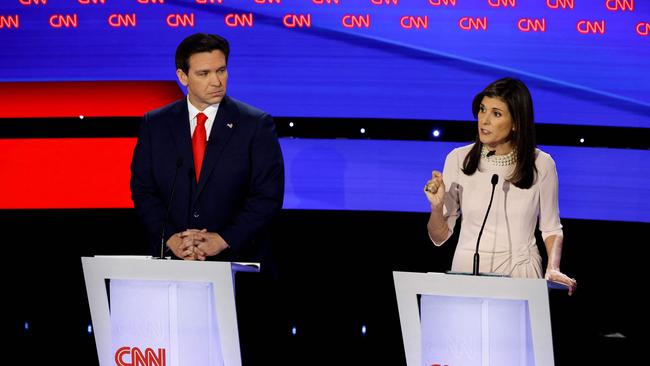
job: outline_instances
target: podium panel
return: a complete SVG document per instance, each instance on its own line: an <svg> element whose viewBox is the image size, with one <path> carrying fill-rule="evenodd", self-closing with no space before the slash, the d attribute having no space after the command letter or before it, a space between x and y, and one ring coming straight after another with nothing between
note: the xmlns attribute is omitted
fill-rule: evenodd
<svg viewBox="0 0 650 366"><path fill-rule="evenodd" d="M454 275L438 273L419 273L393 272L403 339L408 366L455 365L478 366L553 366L554 362L547 283L542 279L531 279Z"/></svg>
<svg viewBox="0 0 650 366"><path fill-rule="evenodd" d="M227 262L211 262L156 260L145 257L83 257L82 262L100 366L116 365L121 366L133 365L170 366L190 365L241 366L241 361L232 273L239 269L250 271L250 268Z"/></svg>
<svg viewBox="0 0 650 366"><path fill-rule="evenodd" d="M109 281L112 352L118 365L137 365L136 361L141 358L145 360L145 365L211 365L220 366L224 365L216 317L216 308L213 298L213 286L209 282L120 280L114 279Z"/></svg>
<svg viewBox="0 0 650 366"><path fill-rule="evenodd" d="M441 364L473 366L492 365L534 365L527 301L521 300L509 300L428 295L421 295L420 307L422 355L423 365Z"/></svg>

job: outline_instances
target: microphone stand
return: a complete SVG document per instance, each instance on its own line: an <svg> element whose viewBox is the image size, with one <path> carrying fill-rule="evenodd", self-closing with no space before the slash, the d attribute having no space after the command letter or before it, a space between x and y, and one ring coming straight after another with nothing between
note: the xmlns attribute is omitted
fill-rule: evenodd
<svg viewBox="0 0 650 366"><path fill-rule="evenodd" d="M169 218L170 213L175 190L176 183L178 172L183 163L182 158L178 157L176 164L176 167L169 201L167 205L167 209L162 226L161 235L160 251L160 255L159 259L164 259L165 237L165 231L167 222Z"/></svg>
<svg viewBox="0 0 650 366"><path fill-rule="evenodd" d="M479 251L479 245L483 230L490 210L492 204L495 188L498 181L498 175L493 173L491 180L492 187L490 200L481 228L479 232L477 241L476 248L473 259L473 275L479 275L479 264L480 260Z"/></svg>

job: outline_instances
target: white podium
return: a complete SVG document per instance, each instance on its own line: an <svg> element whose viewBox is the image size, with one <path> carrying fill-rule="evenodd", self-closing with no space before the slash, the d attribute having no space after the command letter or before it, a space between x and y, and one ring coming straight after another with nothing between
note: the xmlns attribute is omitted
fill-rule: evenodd
<svg viewBox="0 0 650 366"><path fill-rule="evenodd" d="M258 269L227 262L211 262L158 260L147 257L108 256L104 257L83 257L82 262L92 322L94 330L99 362L101 366L115 365L120 366L140 365L163 366L200 365L241 366L241 360L233 283L233 271L256 271Z"/></svg>
<svg viewBox="0 0 650 366"><path fill-rule="evenodd" d="M547 281L543 279L528 279L431 273L393 272L397 301L406 356L408 366L456 365L477 366L553 366L554 362Z"/></svg>

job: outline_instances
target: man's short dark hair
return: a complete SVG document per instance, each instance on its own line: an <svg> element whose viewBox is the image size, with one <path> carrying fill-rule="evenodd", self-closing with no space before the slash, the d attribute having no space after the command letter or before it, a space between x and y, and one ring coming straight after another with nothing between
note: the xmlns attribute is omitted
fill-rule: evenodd
<svg viewBox="0 0 650 366"><path fill-rule="evenodd" d="M229 44L226 39L218 35L201 33L197 33L189 36L182 41L177 48L175 58L176 68L181 70L187 74L189 70L189 59L193 54L205 52L211 52L217 50L221 51L225 56L226 62L228 61L229 51Z"/></svg>

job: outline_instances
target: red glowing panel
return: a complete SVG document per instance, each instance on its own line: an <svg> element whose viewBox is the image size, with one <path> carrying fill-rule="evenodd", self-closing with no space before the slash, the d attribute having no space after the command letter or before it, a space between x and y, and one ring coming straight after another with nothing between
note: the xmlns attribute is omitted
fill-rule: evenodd
<svg viewBox="0 0 650 366"><path fill-rule="evenodd" d="M0 209L90 208L133 208L129 187L131 158L136 142L135 138L64 138L60 139L0 139Z"/></svg>
<svg viewBox="0 0 650 366"><path fill-rule="evenodd" d="M137 117L142 116L148 111L165 105L183 97L183 92L174 81L98 81L88 82L0 82L0 118L41 118L64 117ZM35 106L35 95L38 101Z"/></svg>

